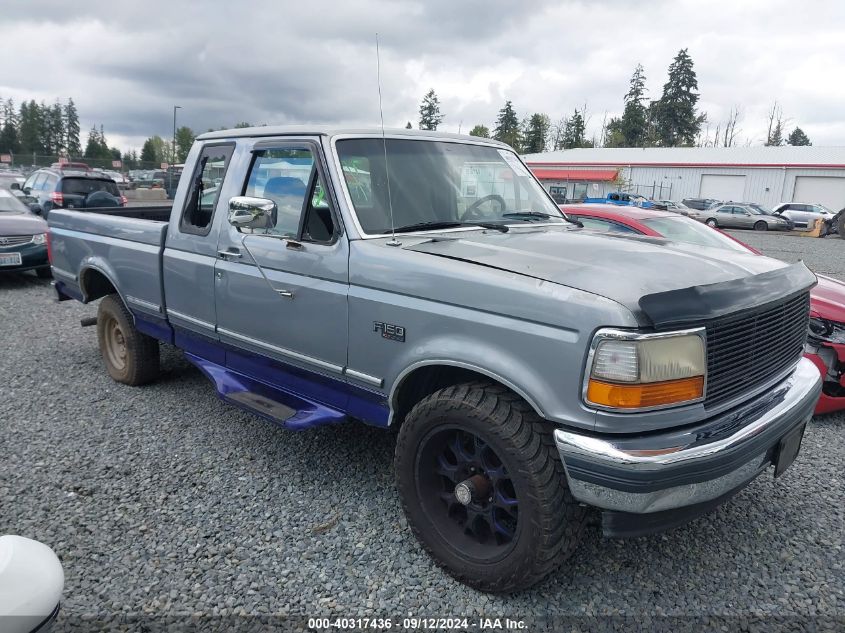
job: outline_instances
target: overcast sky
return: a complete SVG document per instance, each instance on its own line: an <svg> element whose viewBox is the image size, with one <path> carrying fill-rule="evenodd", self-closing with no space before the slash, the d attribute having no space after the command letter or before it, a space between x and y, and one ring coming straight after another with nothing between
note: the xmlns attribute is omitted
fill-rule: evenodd
<svg viewBox="0 0 845 633"><path fill-rule="evenodd" d="M638 62L644 65L650 97L659 98L669 63L680 48L688 48L698 76L701 108L714 128L735 104L741 108L740 142L763 143L767 110L777 98L791 128L799 124L816 145L845 145L845 2L796 0L665 1L522 2L491 0L354 1L312 2L207 0L203 2L149 0L129 3L101 0L3 0L0 12L0 98L47 100L75 98L84 134L92 124L103 124L110 145L137 149L152 133L171 138L173 104L182 105L177 121L199 132L245 120L256 124L321 123L336 125L375 125L379 124L374 37L380 32L385 124L394 127L417 122L420 97L431 87L439 94L446 117L441 129L466 132L479 122L492 128L498 111L509 98L521 118L533 112L547 112L553 121L587 103L590 134L598 132L604 115L619 115L631 73Z"/></svg>

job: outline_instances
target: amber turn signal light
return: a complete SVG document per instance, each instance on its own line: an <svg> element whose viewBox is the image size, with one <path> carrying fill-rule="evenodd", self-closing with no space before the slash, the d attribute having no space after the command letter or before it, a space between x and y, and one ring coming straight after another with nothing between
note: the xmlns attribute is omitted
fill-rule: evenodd
<svg viewBox="0 0 845 633"><path fill-rule="evenodd" d="M616 384L590 379L588 385L587 398L589 402L594 404L621 409L630 408L644 408L676 404L699 399L703 397L704 384L704 376L695 377L644 384Z"/></svg>

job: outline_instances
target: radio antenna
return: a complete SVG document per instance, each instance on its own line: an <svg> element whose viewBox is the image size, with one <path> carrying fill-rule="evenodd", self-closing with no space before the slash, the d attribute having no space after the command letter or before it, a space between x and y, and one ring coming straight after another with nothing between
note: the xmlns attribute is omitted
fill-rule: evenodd
<svg viewBox="0 0 845 633"><path fill-rule="evenodd" d="M379 106L383 146L384 162L387 190L392 239L387 244L391 246L398 246L401 244L396 240L395 233L395 225L392 204L392 199L390 187L389 169L387 156L386 141L383 112L380 73L380 62L379 39L378 33L376 33L377 74Z"/></svg>

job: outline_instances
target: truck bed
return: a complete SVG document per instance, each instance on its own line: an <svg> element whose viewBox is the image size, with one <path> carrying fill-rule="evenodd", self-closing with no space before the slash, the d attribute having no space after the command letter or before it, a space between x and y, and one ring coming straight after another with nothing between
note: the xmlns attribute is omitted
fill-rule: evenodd
<svg viewBox="0 0 845 633"><path fill-rule="evenodd" d="M86 300L92 298L94 283L102 283L102 276L117 289L127 304L161 314L164 306L161 271L162 253L166 237L170 207L166 207L168 215L162 219L165 207L128 207L120 208L87 209L83 211L55 209L49 214L50 238L53 270L58 289L66 295Z"/></svg>
<svg viewBox="0 0 845 633"><path fill-rule="evenodd" d="M84 213L91 213L105 215L169 222L172 205L144 206L139 206L113 207L101 207L84 209Z"/></svg>

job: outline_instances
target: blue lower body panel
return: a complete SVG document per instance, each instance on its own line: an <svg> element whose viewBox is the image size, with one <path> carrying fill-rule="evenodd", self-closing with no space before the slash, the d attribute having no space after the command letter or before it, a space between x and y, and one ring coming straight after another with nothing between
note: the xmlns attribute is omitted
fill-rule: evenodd
<svg viewBox="0 0 845 633"><path fill-rule="evenodd" d="M138 330L183 350L187 359L201 370L214 384L219 396L225 401L293 430L300 430L327 424L337 424L353 418L375 426L388 427L389 407L384 395L343 381L222 343L216 339L191 332L136 312L135 319Z"/></svg>
<svg viewBox="0 0 845 633"><path fill-rule="evenodd" d="M220 397L224 400L292 430L300 430L328 424L337 424L348 420L345 413L313 401L307 400L296 394L277 386L269 385L190 353L186 353L186 358L200 369L214 384Z"/></svg>

